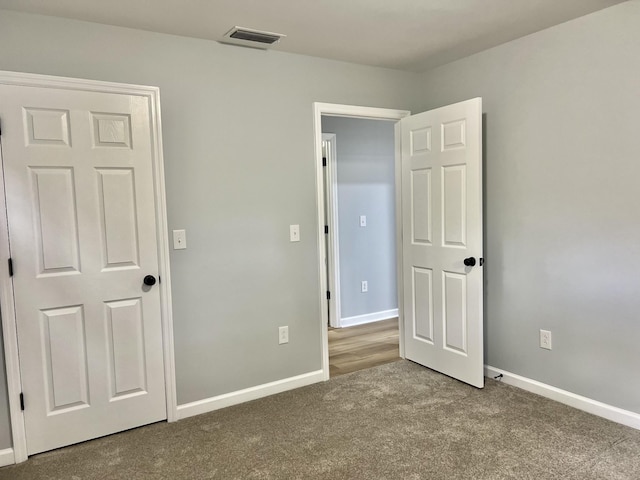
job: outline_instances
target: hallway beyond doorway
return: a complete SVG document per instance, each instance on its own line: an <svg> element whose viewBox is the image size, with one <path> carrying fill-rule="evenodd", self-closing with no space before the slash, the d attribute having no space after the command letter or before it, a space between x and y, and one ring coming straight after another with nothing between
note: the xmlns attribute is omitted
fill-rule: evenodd
<svg viewBox="0 0 640 480"><path fill-rule="evenodd" d="M329 328L328 334L329 344L329 362L331 378L348 373L400 360L399 353L399 340L398 317L386 320L345 328Z"/></svg>

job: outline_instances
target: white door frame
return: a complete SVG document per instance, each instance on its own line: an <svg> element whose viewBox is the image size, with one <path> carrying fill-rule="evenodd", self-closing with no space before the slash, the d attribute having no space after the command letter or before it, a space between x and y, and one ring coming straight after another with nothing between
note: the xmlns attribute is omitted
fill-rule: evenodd
<svg viewBox="0 0 640 480"><path fill-rule="evenodd" d="M14 72L0 71L0 84L49 88L143 96L149 99L153 162L152 166L155 196L159 274L161 281L158 285L160 292L166 403L168 422L177 421L177 400L176 393L174 347L168 235L161 126L159 87L142 86ZM20 407L21 382L13 287L8 269L9 247L9 238L4 187L4 173L0 168L0 305L3 331L14 461L18 463L27 460L27 448L24 415Z"/></svg>
<svg viewBox="0 0 640 480"><path fill-rule="evenodd" d="M410 111L381 108L313 102L316 169L316 180L318 235L318 265L320 289L319 293L320 323L322 339L322 368L324 381L329 379L328 323L326 303L327 279L325 264L326 238L324 231L325 214L324 209L325 202L324 195L322 155L322 116L329 116L398 121L405 117L410 115ZM404 354L402 298L402 230L401 193L401 151L399 123L395 124L395 162L396 246L397 281L399 317L399 346L400 356L404 359Z"/></svg>
<svg viewBox="0 0 640 480"><path fill-rule="evenodd" d="M331 292L331 296L329 304L329 326L336 328L341 327L340 286L339 234L338 215L337 167L336 142L336 134L332 134L322 133L322 141L326 143L326 173L325 180L326 220L328 227L327 244L327 261L328 285L327 290Z"/></svg>

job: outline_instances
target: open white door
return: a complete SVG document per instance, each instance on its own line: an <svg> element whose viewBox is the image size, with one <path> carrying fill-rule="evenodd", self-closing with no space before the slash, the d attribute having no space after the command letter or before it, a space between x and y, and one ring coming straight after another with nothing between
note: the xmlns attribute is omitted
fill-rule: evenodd
<svg viewBox="0 0 640 480"><path fill-rule="evenodd" d="M11 253L13 261L13 282L28 454L33 454L167 418L161 311L159 286L155 284L159 267L152 157L154 148L150 123L151 108L148 97L142 96L17 85L0 85L1 141Z"/></svg>
<svg viewBox="0 0 640 480"><path fill-rule="evenodd" d="M484 387L483 364L483 337L482 136L482 103L480 97L401 119L402 165L403 299L405 354L408 359L477 387Z"/></svg>

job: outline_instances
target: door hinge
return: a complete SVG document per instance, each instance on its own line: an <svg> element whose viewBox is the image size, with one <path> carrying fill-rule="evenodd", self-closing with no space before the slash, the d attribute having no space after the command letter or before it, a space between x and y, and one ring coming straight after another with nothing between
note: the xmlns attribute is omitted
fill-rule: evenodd
<svg viewBox="0 0 640 480"><path fill-rule="evenodd" d="M326 295L327 300L330 300L331 299L331 295L329 290L328 292L327 290Z"/></svg>
<svg viewBox="0 0 640 480"><path fill-rule="evenodd" d="M20 393L20 405L21 411L23 411L25 410L24 395L23 393Z"/></svg>
<svg viewBox="0 0 640 480"><path fill-rule="evenodd" d="M158 279L158 283L161 283L161 277L159 274Z"/></svg>
<svg viewBox="0 0 640 480"><path fill-rule="evenodd" d="M330 226L326 225L324 227L324 233L327 234L329 233L329 227Z"/></svg>
<svg viewBox="0 0 640 480"><path fill-rule="evenodd" d="M8 260L8 264L9 276L12 277L14 273L13 266L12 258L9 258Z"/></svg>
<svg viewBox="0 0 640 480"><path fill-rule="evenodd" d="M0 136L2 133L2 129L1 126L2 128L2 123L0 119Z"/></svg>
<svg viewBox="0 0 640 480"><path fill-rule="evenodd" d="M327 161L326 157L323 157L322 162L322 166L325 167L327 166Z"/></svg>

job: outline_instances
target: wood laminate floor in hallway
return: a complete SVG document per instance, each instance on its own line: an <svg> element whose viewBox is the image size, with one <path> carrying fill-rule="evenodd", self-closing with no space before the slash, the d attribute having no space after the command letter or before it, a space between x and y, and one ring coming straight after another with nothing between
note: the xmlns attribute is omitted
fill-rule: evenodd
<svg viewBox="0 0 640 480"><path fill-rule="evenodd" d="M329 328L328 336L329 340L329 353L330 377L336 376L400 360L399 353L399 340L398 319L394 318L377 322L345 328Z"/></svg>

